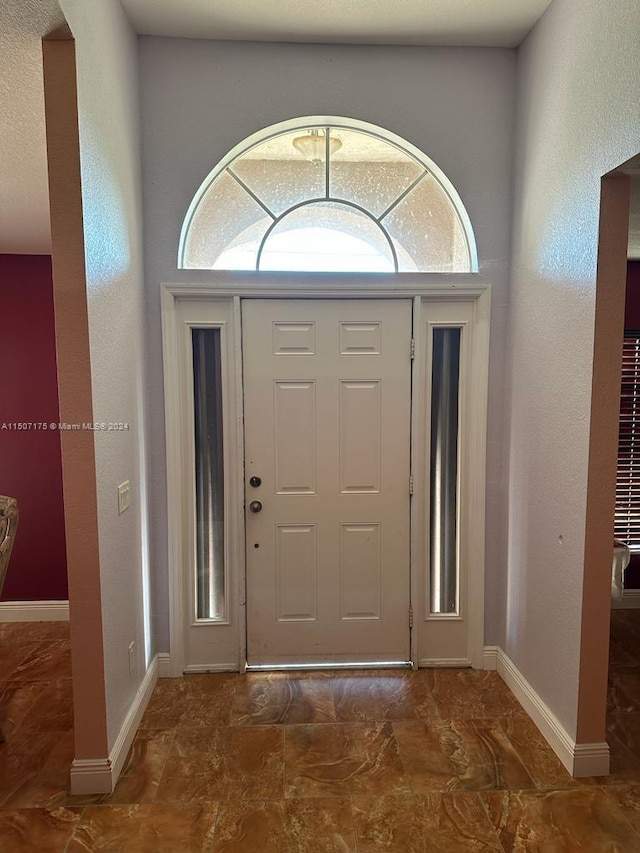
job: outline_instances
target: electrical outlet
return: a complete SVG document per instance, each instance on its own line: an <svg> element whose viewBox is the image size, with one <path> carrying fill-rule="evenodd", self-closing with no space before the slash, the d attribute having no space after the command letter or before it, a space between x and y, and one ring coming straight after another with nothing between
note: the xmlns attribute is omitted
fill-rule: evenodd
<svg viewBox="0 0 640 853"><path fill-rule="evenodd" d="M132 641L129 645L128 649L129 661L129 672L130 674L134 672L136 663L135 658L135 641Z"/></svg>
<svg viewBox="0 0 640 853"><path fill-rule="evenodd" d="M130 481L128 480L118 486L118 514L122 514L130 505Z"/></svg>

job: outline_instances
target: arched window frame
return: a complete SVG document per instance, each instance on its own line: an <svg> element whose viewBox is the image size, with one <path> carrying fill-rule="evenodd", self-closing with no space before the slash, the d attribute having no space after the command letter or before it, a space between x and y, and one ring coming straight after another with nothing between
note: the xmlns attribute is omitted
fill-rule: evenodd
<svg viewBox="0 0 640 853"><path fill-rule="evenodd" d="M236 160L251 149L285 133L299 130L304 133L310 127L358 131L395 146L412 158L433 176L448 199L460 221L469 257L469 273L479 273L476 239L471 220L457 191L444 172L422 151L400 136L382 127L360 120L336 116L303 116L275 124L254 133L232 148L206 176L193 198L187 210L180 233L177 265L178 269L186 269L185 254L190 227L199 205L216 180ZM396 270L398 266L396 249L389 234L380 221L389 213L387 209L378 218L365 208L347 199L322 197L309 198L292 206L275 218L264 234L256 258L256 271L260 271L259 266L264 246L269 235L280 221L295 209L320 202L334 201L362 212L379 226L390 246ZM393 203L393 208L422 180L422 176L406 188ZM251 196L263 207L262 202L250 191ZM446 274L460 274L454 271ZM324 165L328 169L328 159Z"/></svg>

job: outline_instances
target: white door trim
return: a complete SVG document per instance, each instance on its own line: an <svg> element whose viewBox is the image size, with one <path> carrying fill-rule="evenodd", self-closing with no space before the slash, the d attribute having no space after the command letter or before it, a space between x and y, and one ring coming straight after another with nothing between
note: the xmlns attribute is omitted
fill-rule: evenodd
<svg viewBox="0 0 640 853"><path fill-rule="evenodd" d="M170 602L170 676L180 676L185 671L235 670L245 662L244 502L243 452L242 369L239 297L211 298L202 303L202 311L207 310L208 317L197 317L201 310L199 303L187 319L180 316L180 308L194 306L194 299L177 297L164 287L162 293L163 357L165 394L165 417L167 460L167 530ZM188 343L190 328L219 327L223 333L223 386L225 490L226 554L229 602L227 619L218 625L226 634L221 658L214 660L200 658L194 663L188 660L188 633L195 620L188 617L191 609L188 566L194 566L193 535L195 528L195 510L193 416L193 376Z"/></svg>
<svg viewBox="0 0 640 853"><path fill-rule="evenodd" d="M468 656L450 664L482 667L484 640L484 571L486 431L490 303L490 285L477 275L411 274L391 277L370 275L329 276L312 274L220 273L197 270L179 270L180 282L161 284L168 516L167 531L169 572L171 676L181 675L186 669L185 618L185 518L189 518L188 491L185 487L185 463L191 454L185 451L185 443L191 440L183 404L181 341L177 312L180 300L216 300L233 305L234 363L233 394L234 430L226 447L235 458L234 501L230 508L235 532L243 529L243 491L242 368L240 326L240 299L244 297L335 298L414 297L414 318L419 319L426 302L472 302L473 315L468 344L471 350L468 409L464 438L470 448L465 468L464 515L469 521L463 532L466 553L473 555L474 565L468 596L476 604L469 614ZM237 664L242 668L246 660L246 629L244 536L233 536L235 556L230 582L235 592L235 623L237 627ZM414 612L418 594L416 566L424 565L423 521L420 515L420 500L412 501L411 559ZM414 479L414 495L428 487L418 451L425 425L415 404L412 416L412 468ZM433 665L444 661L419 655L419 619L414 618L411 647L414 664ZM414 367L414 394L424 383L425 375L419 376L423 343L417 334ZM198 671L233 667L234 661L212 661L195 666Z"/></svg>
<svg viewBox="0 0 640 853"><path fill-rule="evenodd" d="M414 484L412 507L412 540L413 660L416 667L453 666L470 666L482 669L484 642L485 507L486 483L486 439L490 304L490 289L475 298L453 300L422 295L416 298L414 318L415 356L414 362L412 444L412 469ZM427 628L424 603L427 597L429 472L428 460L429 424L429 330L438 325L451 326L460 325L463 329L463 358L461 362L459 447L459 554L461 591L463 595L461 617L466 623L466 646L453 655L436 648L424 649L424 637ZM430 302L439 318L431 323L426 307Z"/></svg>

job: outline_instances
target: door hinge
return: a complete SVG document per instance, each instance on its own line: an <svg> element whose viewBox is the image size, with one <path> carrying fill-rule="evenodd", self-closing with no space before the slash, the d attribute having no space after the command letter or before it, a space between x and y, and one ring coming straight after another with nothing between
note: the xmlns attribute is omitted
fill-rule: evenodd
<svg viewBox="0 0 640 853"><path fill-rule="evenodd" d="M413 609L411 605L409 608L409 627L412 628L413 626Z"/></svg>
<svg viewBox="0 0 640 853"><path fill-rule="evenodd" d="M412 361L415 357L415 338L412 337L410 343L410 358Z"/></svg>
<svg viewBox="0 0 640 853"><path fill-rule="evenodd" d="M409 495L412 496L414 492L414 480L413 475L410 475L409 482Z"/></svg>

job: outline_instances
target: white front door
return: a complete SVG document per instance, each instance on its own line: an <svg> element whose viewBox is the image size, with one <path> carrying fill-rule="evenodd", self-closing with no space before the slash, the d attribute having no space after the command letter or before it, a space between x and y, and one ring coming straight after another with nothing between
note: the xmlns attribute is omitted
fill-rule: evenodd
<svg viewBox="0 0 640 853"><path fill-rule="evenodd" d="M410 350L412 309L410 300L251 300L243 301L242 320L244 393L247 586L247 656L249 665L337 662L409 661L410 509L409 503L411 392Z"/></svg>

